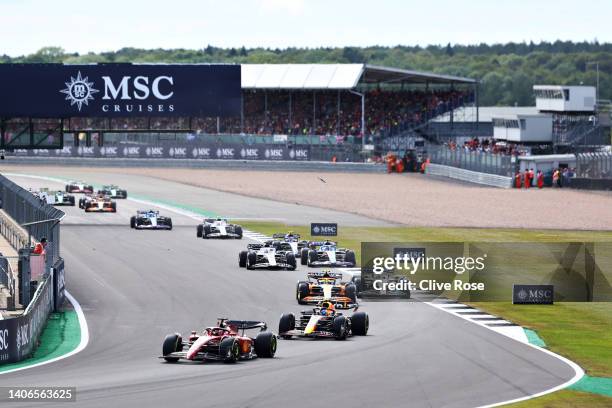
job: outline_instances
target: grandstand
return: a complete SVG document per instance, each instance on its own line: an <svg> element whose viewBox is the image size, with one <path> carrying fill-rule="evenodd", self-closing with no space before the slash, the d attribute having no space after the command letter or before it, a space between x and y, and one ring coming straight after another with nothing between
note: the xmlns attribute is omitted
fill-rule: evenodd
<svg viewBox="0 0 612 408"><path fill-rule="evenodd" d="M211 135L284 135L298 137L334 137L335 143L374 144L388 136L402 134L438 116L473 102L475 98L477 81L473 79L364 64L241 64L241 82L240 115L220 116L146 116L128 113L124 116L86 115L48 119L21 117L3 118L1 123L3 148L21 147L23 140L41 140L37 147L48 147L44 140L47 134L54 138L63 137L68 145L116 143L126 140L143 140L154 135L160 139L170 132L175 138L199 139Z"/></svg>

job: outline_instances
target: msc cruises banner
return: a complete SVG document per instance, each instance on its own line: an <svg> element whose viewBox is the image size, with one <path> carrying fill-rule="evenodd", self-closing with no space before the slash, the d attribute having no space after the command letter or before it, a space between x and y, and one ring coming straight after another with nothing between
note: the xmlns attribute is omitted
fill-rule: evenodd
<svg viewBox="0 0 612 408"><path fill-rule="evenodd" d="M46 118L87 116L92 117L198 116L207 117L240 116L241 82L241 70L239 65L161 65L115 64L69 65L55 64L0 64L0 117L42 117Z"/></svg>
<svg viewBox="0 0 612 408"><path fill-rule="evenodd" d="M5 154L11 156L42 157L58 157L113 158L130 158L153 159L159 158L170 159L219 159L250 160L310 160L310 147L289 147L270 144L243 145L218 143L213 142L205 143L177 143L162 144L143 144L133 145L77 147L65 145L63 149L16 149Z"/></svg>

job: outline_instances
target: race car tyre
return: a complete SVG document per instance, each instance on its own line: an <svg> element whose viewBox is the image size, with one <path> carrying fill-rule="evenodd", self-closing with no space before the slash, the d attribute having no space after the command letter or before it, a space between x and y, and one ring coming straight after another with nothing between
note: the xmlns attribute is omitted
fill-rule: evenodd
<svg viewBox="0 0 612 408"><path fill-rule="evenodd" d="M301 281L297 283L296 294L296 298L298 302L298 304L305 304L308 302L304 302L303 299L309 295L309 286L308 282L302 281Z"/></svg>
<svg viewBox="0 0 612 408"><path fill-rule="evenodd" d="M169 230L172 230L173 226L172 219L170 218L168 218L168 222Z"/></svg>
<svg viewBox="0 0 612 408"><path fill-rule="evenodd" d="M65 187L65 191L68 192L70 192L70 186L66 185Z"/></svg>
<svg viewBox="0 0 612 408"><path fill-rule="evenodd" d="M351 326L352 334L357 335L363 336L367 335L369 327L369 317L367 313L363 312L358 312L353 314L351 318Z"/></svg>
<svg viewBox="0 0 612 408"><path fill-rule="evenodd" d="M183 346L182 339L180 335L175 333L176 334L171 334L166 336L163 343L162 348L162 354L166 362L172 363L177 362L180 358L172 357L164 357L172 353L182 351Z"/></svg>
<svg viewBox="0 0 612 408"><path fill-rule="evenodd" d="M81 198L80 200L79 198L79 208L82 208L80 209L84 208L83 202L85 201Z"/></svg>
<svg viewBox="0 0 612 408"><path fill-rule="evenodd" d="M117 209L116 204L117 203L113 202L111 204L111 212L117 212Z"/></svg>
<svg viewBox="0 0 612 408"><path fill-rule="evenodd" d="M219 346L219 354L223 359L224 363L235 363L239 359L240 355L240 348L238 340L233 337L229 337L231 338L226 338L222 340Z"/></svg>
<svg viewBox="0 0 612 408"><path fill-rule="evenodd" d="M203 224L202 226L201 224L197 226L197 232L196 234L197 238L201 238L203 233Z"/></svg>
<svg viewBox="0 0 612 408"><path fill-rule="evenodd" d="M277 340L275 335L271 332L259 332L255 339L255 351L258 357L269 358L273 358L275 354L277 347Z"/></svg>
<svg viewBox="0 0 612 408"><path fill-rule="evenodd" d="M308 259L308 255L309 249L307 248L302 248L300 252L300 259L301 265L307 265Z"/></svg>
<svg viewBox="0 0 612 408"><path fill-rule="evenodd" d="M85 186L84 189L84 191L88 192L93 193L94 189L93 190L93 186Z"/></svg>
<svg viewBox="0 0 612 408"><path fill-rule="evenodd" d="M348 333L348 322L345 316L336 316L333 321L333 331L335 335L335 340L346 340Z"/></svg>
<svg viewBox="0 0 612 408"><path fill-rule="evenodd" d="M291 339L293 335L283 335L281 334L295 329L295 315L292 313L288 313L286 314L282 314L279 323L279 332L283 339Z"/></svg>
<svg viewBox="0 0 612 408"><path fill-rule="evenodd" d="M243 232L242 227L237 225L234 230L234 233L237 235L236 239L242 239L243 235Z"/></svg>
<svg viewBox="0 0 612 408"><path fill-rule="evenodd" d="M308 256L307 265L309 266L313 266L312 264L317 261L318 258L317 253L315 250L309 250L308 252Z"/></svg>
<svg viewBox="0 0 612 408"><path fill-rule="evenodd" d="M130 226L132 229L136 228L136 217L134 216L132 216L130 220Z"/></svg>
<svg viewBox="0 0 612 408"><path fill-rule="evenodd" d="M74 196L70 196L68 199L70 207L71 206L75 206L75 198Z"/></svg>
<svg viewBox="0 0 612 408"><path fill-rule="evenodd" d="M296 259L294 254L292 253L287 253L286 256L286 261L289 266L286 268L289 270L295 270L297 265Z"/></svg>
<svg viewBox="0 0 612 408"><path fill-rule="evenodd" d="M208 239L208 236L211 232L211 227L209 225L205 225L203 228L203 232L202 236L204 239Z"/></svg>
<svg viewBox="0 0 612 408"><path fill-rule="evenodd" d="M250 270L253 269L254 269L254 265L256 264L256 254L257 253L249 251L247 255L247 259L246 268Z"/></svg>
<svg viewBox="0 0 612 408"><path fill-rule="evenodd" d="M127 199L128 195L127 191L125 190L120 191L124 194L121 195L120 193L120 198Z"/></svg>
<svg viewBox="0 0 612 408"><path fill-rule="evenodd" d="M247 263L247 258L248 252L246 251L241 251L239 254L239 267L246 267Z"/></svg>
<svg viewBox="0 0 612 408"><path fill-rule="evenodd" d="M351 264L350 266L353 267L356 265L356 257L354 251L348 249L345 255L345 262L347 262Z"/></svg>
<svg viewBox="0 0 612 408"><path fill-rule="evenodd" d="M357 303L357 292L355 284L351 283L350 283L345 286L345 293L346 297L350 298L353 303Z"/></svg>

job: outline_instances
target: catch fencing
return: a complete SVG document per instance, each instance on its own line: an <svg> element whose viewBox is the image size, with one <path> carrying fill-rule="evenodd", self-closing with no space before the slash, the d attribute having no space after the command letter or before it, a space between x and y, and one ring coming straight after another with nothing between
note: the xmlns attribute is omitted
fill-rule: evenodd
<svg viewBox="0 0 612 408"><path fill-rule="evenodd" d="M580 153L576 155L576 177L590 179L612 179L612 153L608 152L597 152L593 153Z"/></svg>
<svg viewBox="0 0 612 408"><path fill-rule="evenodd" d="M32 244L27 239L23 239L23 233L18 230L20 225L30 237L39 242L45 237L48 243L46 249L47 269L56 263L60 258L60 226L59 222L64 216L64 212L42 201L27 190L14 183L4 176L0 174L0 191L1 209L12 219L0 219L1 224L0 231L16 250L27 248ZM11 220L18 226L11 225Z"/></svg>
<svg viewBox="0 0 612 408"><path fill-rule="evenodd" d="M507 177L511 177L515 172L517 166L515 158L511 156L498 154L474 151L467 151L461 148L452 149L445 146L429 148L428 151L431 163L458 168L475 172L490 174Z"/></svg>

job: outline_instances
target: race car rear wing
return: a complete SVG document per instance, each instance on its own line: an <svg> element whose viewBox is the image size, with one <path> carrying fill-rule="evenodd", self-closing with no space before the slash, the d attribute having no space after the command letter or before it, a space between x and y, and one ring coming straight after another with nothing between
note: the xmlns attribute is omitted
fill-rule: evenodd
<svg viewBox="0 0 612 408"><path fill-rule="evenodd" d="M307 275L308 278L318 279L319 278L328 278L341 279L342 277L342 273L339 273L327 271L322 271L324 272L308 272Z"/></svg>
<svg viewBox="0 0 612 408"><path fill-rule="evenodd" d="M255 329L259 328L261 332L267 330L267 323L260 321L236 320L232 320L218 319L226 324L231 329L235 331L242 330L243 336L245 330Z"/></svg>
<svg viewBox="0 0 612 408"><path fill-rule="evenodd" d="M274 233L272 236L273 239L283 239L289 234L281 233ZM298 240L302 237L298 234L292 234L292 237L296 239L297 240Z"/></svg>

